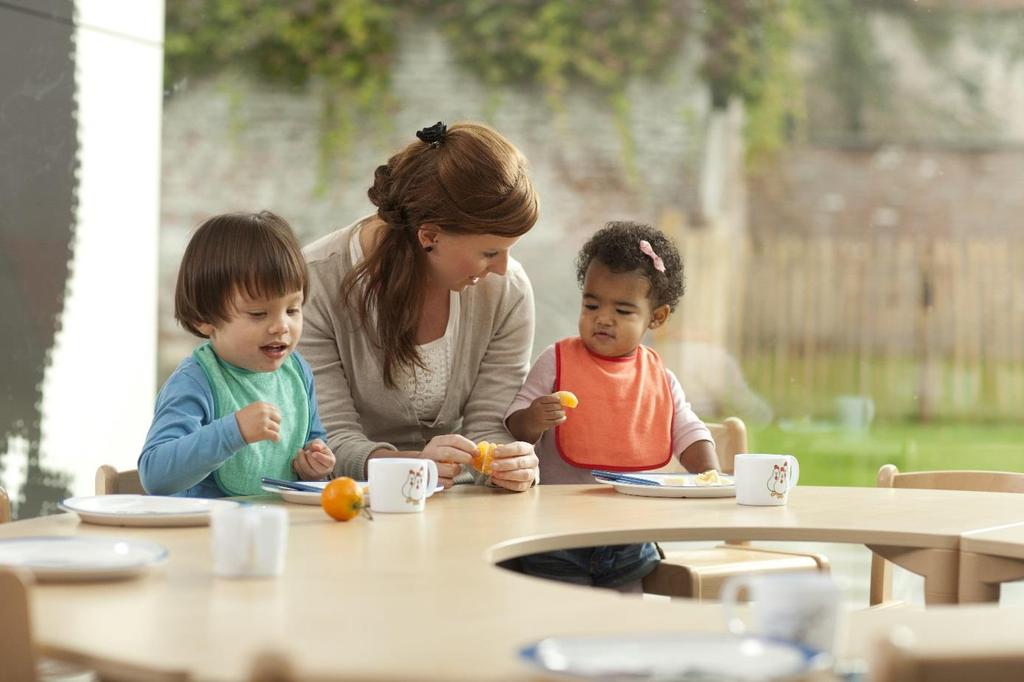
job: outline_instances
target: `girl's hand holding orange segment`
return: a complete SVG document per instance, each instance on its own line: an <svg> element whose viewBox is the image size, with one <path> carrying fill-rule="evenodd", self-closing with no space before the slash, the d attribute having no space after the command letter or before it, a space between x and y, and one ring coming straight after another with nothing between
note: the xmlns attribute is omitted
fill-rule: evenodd
<svg viewBox="0 0 1024 682"><path fill-rule="evenodd" d="M567 408L576 408L579 403L577 396L572 392L565 390L554 392L554 396L558 396L561 406Z"/></svg>

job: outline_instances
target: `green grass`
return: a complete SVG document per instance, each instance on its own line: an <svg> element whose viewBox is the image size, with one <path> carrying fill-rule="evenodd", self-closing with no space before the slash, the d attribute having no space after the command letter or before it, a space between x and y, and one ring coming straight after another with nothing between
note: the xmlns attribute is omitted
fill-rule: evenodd
<svg viewBox="0 0 1024 682"><path fill-rule="evenodd" d="M821 353L806 357L795 351L778 353L750 351L741 360L746 380L775 410L776 415L806 415L814 419L834 418L835 397L841 394L865 395L873 399L879 421L897 421L921 418L921 386L925 383L930 386L929 415L934 420L967 423L973 420L1015 421L1024 416L1024 363L992 360L958 363L949 358L935 360L929 382L923 382L922 361L913 357L862 357L845 352Z"/></svg>
<svg viewBox="0 0 1024 682"><path fill-rule="evenodd" d="M785 429L777 425L749 429L749 449L753 452L786 453L795 455L800 463L800 483L812 485L873 486L880 465L892 462L902 471L941 469L970 469L1024 471L1024 425L961 423L920 424L916 423L890 423L876 424L867 432L859 434L809 423L797 423Z"/></svg>

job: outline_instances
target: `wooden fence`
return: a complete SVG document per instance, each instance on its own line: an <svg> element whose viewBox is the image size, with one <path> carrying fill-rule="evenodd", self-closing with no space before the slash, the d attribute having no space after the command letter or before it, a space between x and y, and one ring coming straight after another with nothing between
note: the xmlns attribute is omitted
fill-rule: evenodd
<svg viewBox="0 0 1024 682"><path fill-rule="evenodd" d="M1024 239L888 236L857 238L789 235L762 240L731 238L721 232L688 230L676 233L687 267L687 293L670 329L656 341L667 349L671 366L672 343L697 338L721 345L739 360L749 384L772 404L779 416L831 415L837 394L869 395L876 403L879 417L1006 419L1024 415Z"/></svg>

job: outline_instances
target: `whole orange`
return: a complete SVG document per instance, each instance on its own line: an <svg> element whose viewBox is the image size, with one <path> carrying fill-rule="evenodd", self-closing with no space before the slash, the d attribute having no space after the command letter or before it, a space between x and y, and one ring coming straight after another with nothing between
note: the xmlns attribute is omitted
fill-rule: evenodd
<svg viewBox="0 0 1024 682"><path fill-rule="evenodd" d="M347 477L343 477L332 480L323 490L321 496L321 506L328 515L337 521L348 521L360 514L364 506L363 492L355 480Z"/></svg>

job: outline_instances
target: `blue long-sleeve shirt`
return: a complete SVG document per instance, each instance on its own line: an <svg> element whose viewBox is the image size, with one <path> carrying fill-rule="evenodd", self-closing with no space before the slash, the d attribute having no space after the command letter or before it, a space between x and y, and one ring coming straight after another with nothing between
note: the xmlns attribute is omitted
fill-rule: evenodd
<svg viewBox="0 0 1024 682"><path fill-rule="evenodd" d="M144 488L149 494L194 497L222 497L226 494L216 483L213 473L219 466L246 445L233 413L216 420L213 393L202 367L190 356L179 364L159 393L156 404L154 418L138 462L140 478ZM294 353L301 366L310 408L310 419L305 444L318 438L326 442L326 433L321 423L310 366L299 354Z"/></svg>

